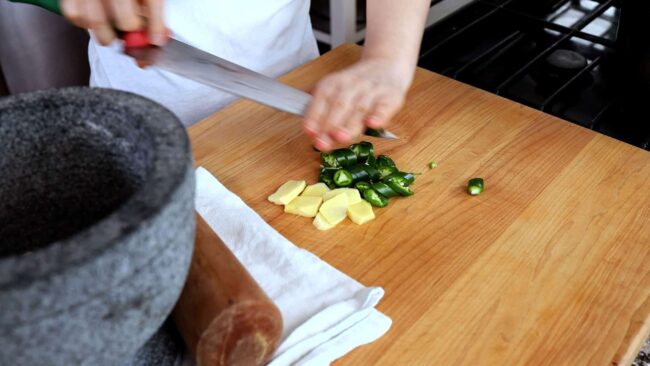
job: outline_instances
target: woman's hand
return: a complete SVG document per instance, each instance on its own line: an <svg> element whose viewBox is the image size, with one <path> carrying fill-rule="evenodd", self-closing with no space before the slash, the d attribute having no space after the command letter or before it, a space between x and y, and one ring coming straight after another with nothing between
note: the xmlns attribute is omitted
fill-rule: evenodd
<svg viewBox="0 0 650 366"><path fill-rule="evenodd" d="M163 45L166 41L166 30L163 19L163 0L61 0L60 5L63 15L74 25L91 30L100 44L106 45L112 42L116 37L115 30L126 31L137 31L146 27L152 44Z"/></svg>
<svg viewBox="0 0 650 366"><path fill-rule="evenodd" d="M362 133L366 127L383 128L403 105L406 92L410 85L413 73L412 67L399 65L391 60L377 59L363 59L357 63L346 69L329 75L318 82L313 91L313 99L305 114L304 129L316 148L322 151L329 151L337 144L347 143Z"/></svg>
<svg viewBox="0 0 650 366"><path fill-rule="evenodd" d="M403 104L406 92L412 82L424 27L431 0L412 0L406 1L384 0L367 1L366 17L367 25L363 54L361 61L344 70L327 76L318 83L313 92L313 99L305 114L304 129L316 148L323 151L329 151L337 144L348 143L352 139L362 133L365 127L378 128L384 127Z"/></svg>

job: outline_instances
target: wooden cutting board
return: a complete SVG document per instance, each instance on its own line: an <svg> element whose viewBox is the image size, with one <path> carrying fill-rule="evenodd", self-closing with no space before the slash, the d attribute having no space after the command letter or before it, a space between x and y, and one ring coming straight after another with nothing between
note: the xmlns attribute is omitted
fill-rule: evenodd
<svg viewBox="0 0 650 366"><path fill-rule="evenodd" d="M629 364L650 331L650 153L453 80L419 69L405 107L389 128L402 138L397 141L371 139L378 153L389 154L404 171L422 172L412 187L417 193L409 198L391 200L388 207L375 210L378 219L361 227L347 221L327 233L316 230L309 219L283 213L282 207L269 203L265 198L288 179L316 180L319 164L318 156L302 133L299 118L247 101L239 101L190 128L196 164L207 168L283 235L366 285L381 286L387 291L378 308L393 319L392 329L377 342L358 348L336 363L342 365L596 365ZM324 74L343 68L359 58L360 48L348 44L286 75L283 80L307 91ZM464 192L468 178L483 176L487 190L475 198ZM438 161L437 169L428 170L430 160Z"/></svg>

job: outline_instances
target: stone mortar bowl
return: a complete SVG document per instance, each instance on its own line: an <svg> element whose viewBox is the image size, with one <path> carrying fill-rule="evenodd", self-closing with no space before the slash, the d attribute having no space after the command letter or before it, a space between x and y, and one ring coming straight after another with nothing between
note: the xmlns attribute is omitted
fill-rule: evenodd
<svg viewBox="0 0 650 366"><path fill-rule="evenodd" d="M176 117L158 104L133 94L104 89L67 88L0 98L0 365L119 365L132 356L162 324L178 298L189 268L194 238L194 176L188 136Z"/></svg>

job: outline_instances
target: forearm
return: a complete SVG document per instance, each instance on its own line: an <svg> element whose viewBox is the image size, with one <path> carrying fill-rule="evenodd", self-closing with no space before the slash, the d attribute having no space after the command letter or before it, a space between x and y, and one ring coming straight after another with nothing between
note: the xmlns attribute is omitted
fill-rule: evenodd
<svg viewBox="0 0 650 366"><path fill-rule="evenodd" d="M363 55L363 59L378 59L390 61L404 73L409 76L409 85L416 65L424 27L430 4L430 0L367 0L367 29Z"/></svg>

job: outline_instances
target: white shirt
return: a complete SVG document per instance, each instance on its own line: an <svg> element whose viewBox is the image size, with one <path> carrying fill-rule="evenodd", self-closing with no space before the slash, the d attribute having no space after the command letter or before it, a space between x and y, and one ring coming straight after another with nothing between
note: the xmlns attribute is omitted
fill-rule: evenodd
<svg viewBox="0 0 650 366"><path fill-rule="evenodd" d="M316 57L318 51L311 27L308 0L165 0L165 21L175 38L230 61L272 77L276 77ZM130 91L147 97L165 106L177 115L186 127L206 117L236 99L232 95L153 67L145 69L138 68L133 59L123 54L118 41L104 48L91 38L89 46L89 59L91 67L90 85Z"/></svg>

